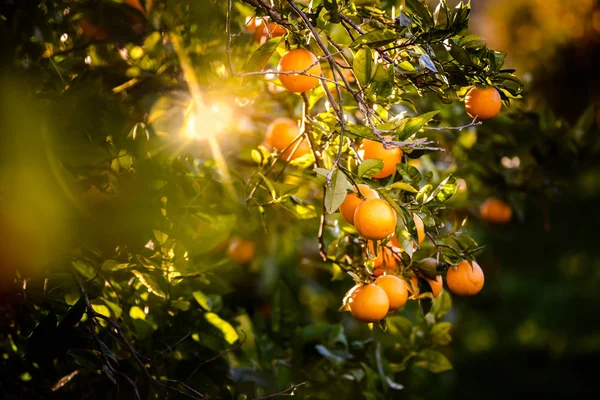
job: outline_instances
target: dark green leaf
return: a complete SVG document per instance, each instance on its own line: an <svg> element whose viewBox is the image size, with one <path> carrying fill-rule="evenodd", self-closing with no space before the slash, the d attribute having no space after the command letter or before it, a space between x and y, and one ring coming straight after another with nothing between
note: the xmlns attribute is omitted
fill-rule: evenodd
<svg viewBox="0 0 600 400"><path fill-rule="evenodd" d="M452 369L452 365L448 359L444 355L438 351L431 349L425 349L420 351L415 359L414 365L424 368L431 372L435 373L439 373L447 371Z"/></svg>
<svg viewBox="0 0 600 400"><path fill-rule="evenodd" d="M254 52L250 57L247 62L244 68L244 72L256 72L261 71L267 63L274 52L278 46L282 41L282 37L277 37L267 41L258 48Z"/></svg>
<svg viewBox="0 0 600 400"><path fill-rule="evenodd" d="M441 318L450 311L452 304L452 300L450 294L446 290L442 290L442 292L434 299L431 311L437 320Z"/></svg>
<svg viewBox="0 0 600 400"><path fill-rule="evenodd" d="M424 27L429 27L433 25L433 20L432 16L427 7L427 6L418 0L405 0L406 5L408 9L412 11L422 22Z"/></svg>

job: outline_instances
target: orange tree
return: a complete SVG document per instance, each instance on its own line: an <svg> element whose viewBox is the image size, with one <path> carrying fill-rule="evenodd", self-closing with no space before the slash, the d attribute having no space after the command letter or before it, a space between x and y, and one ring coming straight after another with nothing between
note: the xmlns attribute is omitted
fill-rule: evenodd
<svg viewBox="0 0 600 400"><path fill-rule="evenodd" d="M454 141L433 141L430 135L455 134L494 117L513 98L520 98L521 83L511 70L502 69L504 53L488 49L482 39L468 33L469 4L450 8L442 0L434 11L419 1L390 2L312 1L143 2L89 1L49 2L14 4L2 10L3 60L7 72L2 75L3 131L12 132L2 147L2 226L6 234L2 254L2 353L3 393L12 398L48 396L154 398L238 398L297 394L307 398L389 398L402 389L402 375L416 367L438 374L452 368L447 355L451 324L440 319L451 309L451 295L440 287L447 270L458 295L473 295L483 288L485 266L474 263L481 246L464 231L464 220L449 217L447 204L460 188L449 160ZM432 104L466 104L444 118Z"/></svg>

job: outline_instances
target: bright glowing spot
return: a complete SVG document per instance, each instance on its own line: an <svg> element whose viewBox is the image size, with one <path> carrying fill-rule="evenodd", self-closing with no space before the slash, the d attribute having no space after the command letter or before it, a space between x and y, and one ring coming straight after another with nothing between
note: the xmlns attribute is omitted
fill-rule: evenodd
<svg viewBox="0 0 600 400"><path fill-rule="evenodd" d="M63 42L67 41L68 39L68 35L69 34L65 33L61 35L60 41Z"/></svg>
<svg viewBox="0 0 600 400"><path fill-rule="evenodd" d="M65 8L63 11L63 15L68 15L70 13L70 9L69 8Z"/></svg>
<svg viewBox="0 0 600 400"><path fill-rule="evenodd" d="M330 103L327 99L325 102L325 107L326 111L330 111L331 107Z"/></svg>
<svg viewBox="0 0 600 400"><path fill-rule="evenodd" d="M227 129L233 120L233 112L228 106L221 104L214 104L208 108L209 107L202 107L192 108L192 112L187 119L184 132L186 136L192 139L203 139L214 138Z"/></svg>
<svg viewBox="0 0 600 400"><path fill-rule="evenodd" d="M520 158L517 156L511 158L504 156L506 157L502 157L501 162L501 163L504 167L508 169L517 168L520 166Z"/></svg>
<svg viewBox="0 0 600 400"><path fill-rule="evenodd" d="M270 80L276 79L275 78L275 73L274 73L271 71L269 71L269 72L265 74L265 79Z"/></svg>
<svg viewBox="0 0 600 400"><path fill-rule="evenodd" d="M85 64L90 65L92 60L91 61L91 57L90 56L86 56L85 61L84 59Z"/></svg>

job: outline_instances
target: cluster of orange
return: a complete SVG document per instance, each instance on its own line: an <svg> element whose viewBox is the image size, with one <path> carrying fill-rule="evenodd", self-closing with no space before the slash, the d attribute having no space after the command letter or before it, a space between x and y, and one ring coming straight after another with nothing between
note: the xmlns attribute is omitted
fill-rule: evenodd
<svg viewBox="0 0 600 400"><path fill-rule="evenodd" d="M369 323L381 321L389 313L402 308L409 299L409 291L414 295L418 294L417 278L413 277L410 285L395 275L384 275L376 278L373 283L355 287L348 297L348 307L353 317L360 321ZM471 265L466 259L455 268L449 268L446 275L446 282L450 291L458 295L476 295L484 286L484 275L480 266L474 260ZM426 278L430 285L434 299L440 294L443 286L442 278L439 274L435 280Z"/></svg>
<svg viewBox="0 0 600 400"><path fill-rule="evenodd" d="M373 275L376 279L371 283L355 287L348 297L348 308L356 319L366 322L381 321L389 312L402 308L409 298L409 291L415 296L419 294L417 278L413 276L410 284L393 274L397 272L398 264L394 253L402 251L395 234L397 219L396 212L388 202L380 198L377 191L364 184L358 184L353 193L348 193L339 209L340 213L347 222L355 226L358 233L367 240L367 247L371 254L375 253L375 242L388 239L388 243L382 245L374 261ZM281 58L278 65L278 78L282 86L290 92L301 93L310 91L318 85L322 71L317 57L308 50L298 48L287 52ZM297 122L288 118L278 118L268 126L265 143L272 150L276 150L287 162L310 153L310 146L299 130ZM482 289L484 282L483 272L476 262L463 261L458 266L447 269L446 282L452 293L462 295L474 295ZM465 107L467 114L480 120L487 120L495 117L501 109L501 98L499 92L493 87L484 88L472 87L465 96ZM358 154L363 160L374 159L383 161L381 171L371 176L376 179L390 177L396 170L397 164L401 162L403 153L400 148L387 148L380 142L366 139L361 143ZM285 34L285 29L274 23L254 18L248 22L247 28L259 43L266 36L273 37ZM481 216L487 220L499 223L510 219L511 215L497 200L482 204ZM238 262L247 262L243 255L254 255L254 248L241 239L230 244L229 257ZM423 277L429 284L433 297L437 297L443 288L442 276L438 275L435 280ZM425 228L422 220L417 214L413 214L419 245L425 238ZM347 75L349 82L354 77Z"/></svg>

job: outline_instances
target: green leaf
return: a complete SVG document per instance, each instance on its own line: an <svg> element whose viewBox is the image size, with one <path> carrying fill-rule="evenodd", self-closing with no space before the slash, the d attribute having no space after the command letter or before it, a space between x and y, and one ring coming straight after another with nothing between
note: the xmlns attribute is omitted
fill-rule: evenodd
<svg viewBox="0 0 600 400"><path fill-rule="evenodd" d="M258 72L262 70L269 60L276 49L282 41L283 37L277 37L267 41L258 48L254 52L250 57L247 62L244 68L244 72Z"/></svg>
<svg viewBox="0 0 600 400"><path fill-rule="evenodd" d="M434 200L434 204L440 204L446 201L452 197L456 193L457 187L457 179L452 175L450 175L439 184L437 188L433 191L426 202Z"/></svg>
<svg viewBox="0 0 600 400"><path fill-rule="evenodd" d="M440 28L445 29L448 25L449 15L447 6L445 0L440 0L433 14L435 25L436 28Z"/></svg>
<svg viewBox="0 0 600 400"><path fill-rule="evenodd" d="M231 324L221 318L215 313L208 312L204 314L205 319L222 333L225 340L228 344L234 344L239 338L238 334Z"/></svg>
<svg viewBox="0 0 600 400"><path fill-rule="evenodd" d="M142 272L134 269L132 272L140 282L147 288L149 292L161 298L166 298L165 294L154 277L147 273Z"/></svg>
<svg viewBox="0 0 600 400"><path fill-rule="evenodd" d="M417 132L427 123L435 116L439 113L439 110L433 111L425 113L416 117L412 117L405 123L403 131L399 136L398 139L401 140L408 138Z"/></svg>
<svg viewBox="0 0 600 400"><path fill-rule="evenodd" d="M414 187L418 187L419 183L421 180L421 174L418 169L413 166L403 163L397 164L397 170L403 181L408 183Z"/></svg>
<svg viewBox="0 0 600 400"><path fill-rule="evenodd" d="M360 125L350 124L346 126L346 133L350 136L361 138L371 139L375 138L375 134L374 136L373 131L370 127L364 125Z"/></svg>
<svg viewBox="0 0 600 400"><path fill-rule="evenodd" d="M214 301L211 296L209 296L205 294L201 291L194 291L192 294L194 298L202 308L208 311L213 311Z"/></svg>
<svg viewBox="0 0 600 400"><path fill-rule="evenodd" d="M446 290L442 290L438 297L434 299L431 311L436 318L436 319L440 319L450 311L452 304L452 300L450 294Z"/></svg>
<svg viewBox="0 0 600 400"><path fill-rule="evenodd" d="M360 178L366 177L370 177L376 174L380 173L383 167L383 160L377 159L365 159L358 167L358 174Z"/></svg>
<svg viewBox="0 0 600 400"><path fill-rule="evenodd" d="M448 359L443 354L438 351L431 349L424 349L418 353L415 359L414 365L420 367L424 368L429 371L433 373L439 373L447 371L452 369L452 365Z"/></svg>
<svg viewBox="0 0 600 400"><path fill-rule="evenodd" d="M78 300L69 310L67 314L59 324L58 329L75 326L79 322L83 316L86 310L86 304L84 296L80 296Z"/></svg>
<svg viewBox="0 0 600 400"><path fill-rule="evenodd" d="M368 85L372 79L375 73L375 65L373 55L373 51L369 48L362 48L356 52L353 62L353 69L356 76L359 81L362 85Z"/></svg>
<svg viewBox="0 0 600 400"><path fill-rule="evenodd" d="M394 41L399 37L398 33L393 30L387 29L378 29L364 34L356 38L350 45L350 47L358 47L362 45L366 45L372 47L378 47L390 43Z"/></svg>
<svg viewBox="0 0 600 400"><path fill-rule="evenodd" d="M155 229L153 229L153 233L158 244L163 245L166 241L168 239L169 235L165 233Z"/></svg>
<svg viewBox="0 0 600 400"><path fill-rule="evenodd" d="M427 7L427 6L418 0L405 0L406 5L408 9L412 11L422 22L425 27L433 26L433 20L432 16Z"/></svg>
<svg viewBox="0 0 600 400"><path fill-rule="evenodd" d="M144 320L146 319L146 315L142 309L140 307L136 306L132 306L129 311L129 314L130 318L135 319L139 319Z"/></svg>
<svg viewBox="0 0 600 400"><path fill-rule="evenodd" d="M445 322L440 322L436 324L431 328L430 335L431 341L433 345L438 346L445 346L449 344L452 339L450 333L452 326L451 322L447 322L443 321Z"/></svg>
<svg viewBox="0 0 600 400"><path fill-rule="evenodd" d="M411 185L407 183L403 182L394 182L390 187L394 189L397 189L405 191L412 193L416 193L419 191L416 189Z"/></svg>
<svg viewBox="0 0 600 400"><path fill-rule="evenodd" d="M405 317L398 315L394 315L386 318L388 331L393 335L400 335L405 337L409 337L412 331L413 324L410 320Z"/></svg>
<svg viewBox="0 0 600 400"><path fill-rule="evenodd" d="M452 56L459 64L463 64L467 66L473 66L475 65L469 54L462 48L457 44L454 41L450 40L450 51L449 51Z"/></svg>
<svg viewBox="0 0 600 400"><path fill-rule="evenodd" d="M76 271L84 277L88 279L91 279L97 276L97 271L89 262L85 260L78 259L72 261L72 264Z"/></svg>
<svg viewBox="0 0 600 400"><path fill-rule="evenodd" d="M463 37L458 41L458 45L464 48L474 48L472 49L478 48L483 46L484 44L483 38L477 35L470 34Z"/></svg>
<svg viewBox="0 0 600 400"><path fill-rule="evenodd" d="M343 172L336 170L332 176L330 185L326 187L325 194L325 206L326 212L330 214L336 211L342 203L347 195L348 191L352 189L352 186L347 179Z"/></svg>

